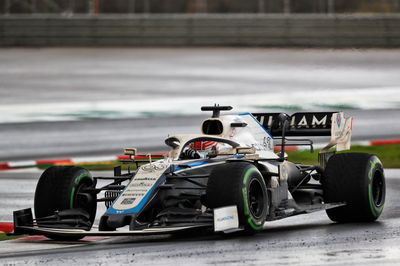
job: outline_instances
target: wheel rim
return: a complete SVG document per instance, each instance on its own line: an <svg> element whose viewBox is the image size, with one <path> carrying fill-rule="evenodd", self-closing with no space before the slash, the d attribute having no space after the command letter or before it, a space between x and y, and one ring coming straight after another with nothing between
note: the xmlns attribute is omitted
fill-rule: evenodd
<svg viewBox="0 0 400 266"><path fill-rule="evenodd" d="M74 200L74 208L81 208L85 210L91 215L91 219L93 219L93 214L95 211L96 206L97 202L95 197L94 197L92 193L88 192L88 190L92 189L92 185L86 184L88 183L82 182L84 183L80 184L76 191L76 192Z"/></svg>
<svg viewBox="0 0 400 266"><path fill-rule="evenodd" d="M262 216L264 209L264 195L262 187L262 185L259 180L255 179L254 179L250 182L249 189L249 208L251 213L255 218L259 218Z"/></svg>
<svg viewBox="0 0 400 266"><path fill-rule="evenodd" d="M383 203L384 197L384 188L385 186L383 176L378 172L376 172L373 178L372 183L372 195L374 204L376 207L380 207Z"/></svg>

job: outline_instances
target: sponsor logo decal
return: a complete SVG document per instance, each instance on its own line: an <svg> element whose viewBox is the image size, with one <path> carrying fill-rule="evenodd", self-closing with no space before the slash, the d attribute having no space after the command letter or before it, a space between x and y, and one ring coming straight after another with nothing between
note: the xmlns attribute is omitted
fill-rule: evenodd
<svg viewBox="0 0 400 266"><path fill-rule="evenodd" d="M326 128L327 124L327 115L321 116L323 117L318 117L315 115L302 115L299 121L299 117L293 116L290 124L291 128Z"/></svg>
<svg viewBox="0 0 400 266"><path fill-rule="evenodd" d="M271 142L271 137L265 137L263 138L263 142L264 148L265 146L268 150L272 150L273 149L272 140Z"/></svg>
<svg viewBox="0 0 400 266"><path fill-rule="evenodd" d="M132 204L135 200L137 198L124 198L120 204L124 205L128 205Z"/></svg>
<svg viewBox="0 0 400 266"><path fill-rule="evenodd" d="M290 125L290 129L315 128L323 129L330 128L331 120L327 117L333 113L298 113L291 116ZM277 120L277 115L256 115L257 119L265 128L272 129L276 126Z"/></svg>
<svg viewBox="0 0 400 266"><path fill-rule="evenodd" d="M158 180L162 177L165 170L169 164L162 161L158 161L147 165L141 166L136 174L121 194L115 201L112 206L108 209L106 213L136 213L140 212L150 198L155 189L155 186Z"/></svg>
<svg viewBox="0 0 400 266"><path fill-rule="evenodd" d="M218 222L226 221L230 220L234 220L234 216L232 215L228 215L230 216L227 216L220 218L217 219Z"/></svg>
<svg viewBox="0 0 400 266"><path fill-rule="evenodd" d="M214 214L214 230L217 231L222 231L236 229L239 227L239 223L237 210L237 206L227 206L225 207L217 208L213 210Z"/></svg>

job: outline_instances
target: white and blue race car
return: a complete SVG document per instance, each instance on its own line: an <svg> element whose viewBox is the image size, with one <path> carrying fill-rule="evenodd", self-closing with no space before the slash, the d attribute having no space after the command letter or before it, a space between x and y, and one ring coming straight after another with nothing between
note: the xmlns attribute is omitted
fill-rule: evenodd
<svg viewBox="0 0 400 266"><path fill-rule="evenodd" d="M184 230L201 229L219 232L244 231L254 233L268 226L268 221L325 209L331 220L338 222L373 221L379 217L383 209L385 200L385 179L382 164L376 156L363 153L336 153L332 148L340 151L350 149L352 118L347 118L340 112L296 113L290 116L282 113L247 113L220 116L220 111L232 110L232 106L216 106L202 107L202 111L213 111L213 116L202 123L201 134L170 136L164 141L170 148L169 154L163 159L139 166L135 172L121 173L121 167L114 167L114 177L93 177L86 169L74 166L57 166L49 168L42 174L37 185L34 202L35 220L30 208L14 212L14 234L41 234L53 239L78 239L90 235L136 235L179 232ZM284 149L289 145L306 145L313 149L313 141L304 137L330 136L330 142L318 153L320 165L307 165L289 161ZM108 208L94 227L98 202L104 202ZM124 163L135 164L136 149L128 148L124 151L131 159ZM101 187L97 186L97 180L110 180L109 184ZM273 152L276 146L280 147L279 153Z"/></svg>

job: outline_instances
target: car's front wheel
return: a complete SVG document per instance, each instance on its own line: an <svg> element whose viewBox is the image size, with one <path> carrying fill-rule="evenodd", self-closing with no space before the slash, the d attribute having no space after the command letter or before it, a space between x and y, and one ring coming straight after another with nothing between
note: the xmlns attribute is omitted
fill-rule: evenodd
<svg viewBox="0 0 400 266"><path fill-rule="evenodd" d="M54 216L55 212L64 213L69 216L72 211L66 212L68 210L76 210L77 215L81 217L87 217L83 223L88 231L93 223L95 218L97 205L96 195L93 191L95 184L94 180L90 173L84 168L73 166L53 166L44 171L40 178L35 191L34 206L35 215L39 226L52 226L52 219L45 218ZM48 235L53 239L71 239L75 240L83 237L61 237ZM55 225L59 224L66 228L70 225L69 221L64 223L56 220ZM75 228L72 224L70 228Z"/></svg>
<svg viewBox="0 0 400 266"><path fill-rule="evenodd" d="M267 194L267 190L264 179L258 169L252 164L245 162L231 162L216 167L211 173L208 181L206 193L206 203L208 208L215 208L236 205L238 211L239 225L243 227L248 232L256 232L262 230L269 210L269 202Z"/></svg>

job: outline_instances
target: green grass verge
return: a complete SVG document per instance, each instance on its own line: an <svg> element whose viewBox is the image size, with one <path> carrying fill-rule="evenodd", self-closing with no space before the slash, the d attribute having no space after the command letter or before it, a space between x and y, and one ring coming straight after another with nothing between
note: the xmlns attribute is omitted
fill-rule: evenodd
<svg viewBox="0 0 400 266"><path fill-rule="evenodd" d="M374 154L382 161L384 168L400 168L400 144L394 144L392 145L366 146L354 146L348 151L343 152L361 152ZM302 151L287 151L289 161L294 162L313 165L318 163L318 154L319 150L315 150L314 153L310 153L309 151L306 150Z"/></svg>
<svg viewBox="0 0 400 266"><path fill-rule="evenodd" d="M23 237L27 235L10 236L8 236L4 233L0 233L0 241L9 240L10 240Z"/></svg>
<svg viewBox="0 0 400 266"><path fill-rule="evenodd" d="M343 152L361 152L374 154L378 156L382 162L385 168L400 168L400 144L395 144L391 145L367 146L354 146L348 151ZM292 162L313 165L318 165L318 154L319 150L315 150L312 154L308 149L303 151L287 151L288 156L288 160ZM94 164L84 164L78 165L92 171L108 170L106 171L112 170L114 166L120 165L123 171L127 171L128 167L132 170L136 170L136 164L124 164L120 162L116 161L111 161ZM42 165L39 168L44 170L52 165ZM143 164L148 163L148 161L141 161L139 165Z"/></svg>
<svg viewBox="0 0 400 266"><path fill-rule="evenodd" d="M136 165L135 163L129 164L125 164L118 161L109 161L107 162L101 162L94 164L85 164L87 163L76 165L85 168L92 171L112 170L116 166L121 166L121 167L123 171L127 171L129 167L132 171L137 169ZM37 168L44 170L54 165L41 165ZM150 161L139 161L139 166L147 163Z"/></svg>

